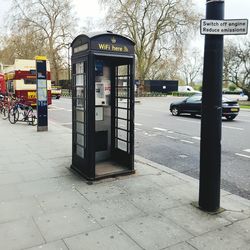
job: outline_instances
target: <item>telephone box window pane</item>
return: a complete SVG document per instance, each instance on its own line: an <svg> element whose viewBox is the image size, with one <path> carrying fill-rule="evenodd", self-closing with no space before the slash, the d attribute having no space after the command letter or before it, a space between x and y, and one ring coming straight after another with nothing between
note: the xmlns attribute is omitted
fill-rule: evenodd
<svg viewBox="0 0 250 250"><path fill-rule="evenodd" d="M76 132L84 134L84 124L79 122L76 122Z"/></svg>
<svg viewBox="0 0 250 250"><path fill-rule="evenodd" d="M76 66L76 74L80 74L84 73L84 66L82 61L81 63L77 63Z"/></svg>
<svg viewBox="0 0 250 250"><path fill-rule="evenodd" d="M78 145L76 145L76 153L79 157L84 158L84 148Z"/></svg>
<svg viewBox="0 0 250 250"><path fill-rule="evenodd" d="M128 95L128 91L127 87L123 87L119 86L117 91L118 93L117 92L118 97L122 98L123 96L124 98L125 99Z"/></svg>
<svg viewBox="0 0 250 250"><path fill-rule="evenodd" d="M76 86L83 86L84 82L84 80L83 75L76 75Z"/></svg>
<svg viewBox="0 0 250 250"><path fill-rule="evenodd" d="M81 145L82 146L84 146L84 136L83 135L77 134L77 143Z"/></svg>
<svg viewBox="0 0 250 250"><path fill-rule="evenodd" d="M123 150L123 151L127 152L127 144L129 143L119 140L119 138L117 144L119 145L117 145L119 149Z"/></svg>
<svg viewBox="0 0 250 250"><path fill-rule="evenodd" d="M84 89L81 87L77 87L76 90L76 97L79 98L83 98L84 96Z"/></svg>
<svg viewBox="0 0 250 250"><path fill-rule="evenodd" d="M118 75L127 75L128 71L128 66L126 65L122 65L118 67Z"/></svg>
<svg viewBox="0 0 250 250"><path fill-rule="evenodd" d="M84 122L84 111L82 110L77 109L76 112L76 120L82 122Z"/></svg>
<svg viewBox="0 0 250 250"><path fill-rule="evenodd" d="M117 98L117 105L115 105L119 108L128 108L128 100L123 98Z"/></svg>
<svg viewBox="0 0 250 250"><path fill-rule="evenodd" d="M118 136L117 134L118 138L119 138L123 140L127 140L127 131L125 131L118 129Z"/></svg>
<svg viewBox="0 0 250 250"><path fill-rule="evenodd" d="M83 107L84 105L84 99L80 98L82 99L77 98L79 99L76 99L76 106L79 107Z"/></svg>
<svg viewBox="0 0 250 250"><path fill-rule="evenodd" d="M128 112L126 111L128 110L120 109L118 107L117 111L118 109L118 114L117 114L119 118L127 119Z"/></svg>
<svg viewBox="0 0 250 250"><path fill-rule="evenodd" d="M117 119L117 127L120 128L128 130L129 122L125 120L119 119Z"/></svg>

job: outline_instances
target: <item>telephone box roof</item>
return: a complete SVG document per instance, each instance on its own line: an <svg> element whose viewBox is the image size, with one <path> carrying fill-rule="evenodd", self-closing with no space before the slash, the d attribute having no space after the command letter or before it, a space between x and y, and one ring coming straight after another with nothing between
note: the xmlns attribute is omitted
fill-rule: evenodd
<svg viewBox="0 0 250 250"><path fill-rule="evenodd" d="M111 31L101 31L97 32L92 32L78 35L72 42L71 44L71 48L72 46L76 40L80 37L85 37L89 39L90 40L91 40L97 37L102 36L108 35L113 36L120 37L127 40L133 44L134 45L136 44L130 39L122 35L114 33Z"/></svg>
<svg viewBox="0 0 250 250"><path fill-rule="evenodd" d="M129 55L134 57L134 47L135 43L127 37L107 31L103 32L98 32L86 34L78 35L73 41L71 45L72 49L72 58L76 58L82 55L86 55L89 53L101 53L106 55L108 54L111 56L118 55L122 57L126 57Z"/></svg>

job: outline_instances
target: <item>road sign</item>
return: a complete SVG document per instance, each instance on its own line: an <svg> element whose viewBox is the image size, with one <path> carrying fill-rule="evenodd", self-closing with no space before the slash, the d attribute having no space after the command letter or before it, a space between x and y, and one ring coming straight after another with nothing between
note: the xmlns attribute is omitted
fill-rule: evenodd
<svg viewBox="0 0 250 250"><path fill-rule="evenodd" d="M201 19L200 24L200 33L203 35L244 35L248 33L248 19L235 19L219 20Z"/></svg>

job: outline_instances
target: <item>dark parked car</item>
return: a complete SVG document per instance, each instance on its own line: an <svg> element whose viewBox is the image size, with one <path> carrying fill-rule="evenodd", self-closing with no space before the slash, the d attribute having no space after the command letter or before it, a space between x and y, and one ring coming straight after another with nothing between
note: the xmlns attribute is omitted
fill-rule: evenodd
<svg viewBox="0 0 250 250"><path fill-rule="evenodd" d="M201 115L201 102L202 96L200 93L192 96L181 101L171 103L170 106L170 111L172 115L177 116L183 113L187 113L192 115L193 116L197 115ZM223 96L222 99L222 116L229 120L233 120L238 114L240 109L239 105L237 101L231 100Z"/></svg>

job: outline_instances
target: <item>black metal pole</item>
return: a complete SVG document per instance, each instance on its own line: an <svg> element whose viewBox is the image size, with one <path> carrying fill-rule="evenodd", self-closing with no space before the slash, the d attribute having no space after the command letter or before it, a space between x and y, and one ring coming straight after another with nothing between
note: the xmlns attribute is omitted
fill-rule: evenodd
<svg viewBox="0 0 250 250"><path fill-rule="evenodd" d="M72 89L71 80L70 74L71 76L70 71L70 51L71 45L69 42L68 47L68 87L69 95L71 92L71 87Z"/></svg>
<svg viewBox="0 0 250 250"><path fill-rule="evenodd" d="M220 207L220 190L221 168L221 133L222 105L222 92L223 58L223 35L206 35L205 38L204 64L203 75L202 98L201 138L200 151L200 175L199 198L199 207L203 210L210 212L216 212ZM224 19L224 0L206 0L207 7L206 8L206 19L220 20Z"/></svg>

